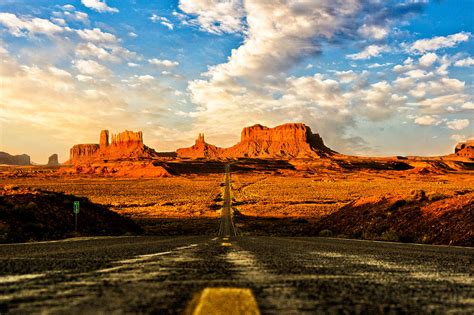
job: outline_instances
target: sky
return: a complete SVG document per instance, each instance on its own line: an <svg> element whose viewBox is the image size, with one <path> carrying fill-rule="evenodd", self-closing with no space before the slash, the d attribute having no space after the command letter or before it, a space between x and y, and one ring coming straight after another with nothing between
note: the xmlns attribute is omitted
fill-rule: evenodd
<svg viewBox="0 0 474 315"><path fill-rule="evenodd" d="M302 122L321 135L328 146L341 153L371 156L407 155L439 155L452 153L455 143L474 137L474 102L473 98L474 36L473 22L474 0L285 0L26 0L1 0L0 5L0 150L13 154L29 154L35 163L46 163L49 155L58 152L60 161L68 160L70 146L80 143L98 143L100 130L107 129L114 133L126 130L143 131L145 144L159 151L169 151L192 145L199 132L205 133L207 142L224 147L232 145L239 141L241 128L259 123L270 127L289 122Z"/></svg>

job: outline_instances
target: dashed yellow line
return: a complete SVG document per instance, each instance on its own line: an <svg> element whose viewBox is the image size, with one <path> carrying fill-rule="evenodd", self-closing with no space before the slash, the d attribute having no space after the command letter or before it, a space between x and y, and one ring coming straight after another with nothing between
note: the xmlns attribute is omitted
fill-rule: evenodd
<svg viewBox="0 0 474 315"><path fill-rule="evenodd" d="M247 288L206 288L191 301L184 314L193 315L202 315L200 314L213 315L221 314L230 315L246 314L253 315L259 315L260 313L256 300L251 290Z"/></svg>

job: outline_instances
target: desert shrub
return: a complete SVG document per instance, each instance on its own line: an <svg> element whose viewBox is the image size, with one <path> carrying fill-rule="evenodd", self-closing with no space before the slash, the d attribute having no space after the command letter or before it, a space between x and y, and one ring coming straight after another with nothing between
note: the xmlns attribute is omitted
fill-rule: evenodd
<svg viewBox="0 0 474 315"><path fill-rule="evenodd" d="M382 233L382 234L379 238L379 240L393 242L397 242L399 241L399 237L396 231L390 229Z"/></svg>
<svg viewBox="0 0 474 315"><path fill-rule="evenodd" d="M412 190L410 193L412 200L421 201L426 200L426 194L424 190Z"/></svg>
<svg viewBox="0 0 474 315"><path fill-rule="evenodd" d="M436 201L445 199L449 197L450 197L450 196L440 193L433 193L428 196L428 200L433 202Z"/></svg>
<svg viewBox="0 0 474 315"><path fill-rule="evenodd" d="M319 233L319 236L322 237L331 237L333 235L332 231L328 229L323 229L325 230L321 230Z"/></svg>
<svg viewBox="0 0 474 315"><path fill-rule="evenodd" d="M412 235L407 234L403 234L399 236L399 241L405 243L414 243L415 241L415 237Z"/></svg>
<svg viewBox="0 0 474 315"><path fill-rule="evenodd" d="M308 223L308 220L307 220L303 218L295 218L297 219L293 219L292 222L297 223L301 223L305 224Z"/></svg>
<svg viewBox="0 0 474 315"><path fill-rule="evenodd" d="M403 199L400 199L393 203L388 209L389 212L391 212L395 211L401 207L407 204L407 201Z"/></svg>

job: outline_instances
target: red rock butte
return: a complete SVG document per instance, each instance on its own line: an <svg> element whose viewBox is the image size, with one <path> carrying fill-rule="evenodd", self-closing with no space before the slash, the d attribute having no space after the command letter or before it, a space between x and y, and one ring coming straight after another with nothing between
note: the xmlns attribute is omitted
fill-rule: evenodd
<svg viewBox="0 0 474 315"><path fill-rule="evenodd" d="M142 132L125 131L117 134L112 134L111 138L111 142L109 142L109 130L102 130L100 136L100 144L82 144L74 145L70 150L70 164L79 164L89 162L108 160L136 159L157 157L157 153L152 149L143 144L143 136Z"/></svg>
<svg viewBox="0 0 474 315"><path fill-rule="evenodd" d="M188 148L178 149L176 154L181 158L208 158L212 159L227 158L311 158L326 157L336 153L325 146L323 141L319 134L313 134L310 128L302 123L290 123L271 128L269 128L258 124L253 126L244 128L241 134L241 141L235 145L229 148L220 148L205 142L203 133L199 135L194 146Z"/></svg>
<svg viewBox="0 0 474 315"><path fill-rule="evenodd" d="M458 143L455 148L455 154L458 156L468 158L474 158L474 139L471 139L464 142Z"/></svg>

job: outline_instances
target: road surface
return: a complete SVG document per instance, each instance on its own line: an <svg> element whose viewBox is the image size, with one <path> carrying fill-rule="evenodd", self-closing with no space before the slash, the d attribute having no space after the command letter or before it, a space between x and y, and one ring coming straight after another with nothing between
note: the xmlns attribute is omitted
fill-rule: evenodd
<svg viewBox="0 0 474 315"><path fill-rule="evenodd" d="M223 202L224 202L221 215L220 227L218 235L221 237L225 237L228 238L232 236L236 236L235 226L234 226L232 214L232 206L231 189L230 170L230 166L228 163L225 167L224 191L224 195Z"/></svg>
<svg viewBox="0 0 474 315"><path fill-rule="evenodd" d="M345 313L366 314L389 313L435 313L474 314L474 248L418 245L323 238L236 237L233 230L230 199L230 178L227 171L225 197L227 206L223 210L219 237L108 237L75 239L63 241L23 244L0 245L0 313L25 314L33 313L76 314L140 313L179 314L193 309L195 301L207 294L214 303L233 305L238 299L230 298L222 299L212 293L213 288L245 288L254 300L258 314L308 314L323 313L336 314Z"/></svg>

